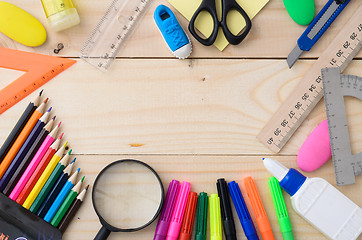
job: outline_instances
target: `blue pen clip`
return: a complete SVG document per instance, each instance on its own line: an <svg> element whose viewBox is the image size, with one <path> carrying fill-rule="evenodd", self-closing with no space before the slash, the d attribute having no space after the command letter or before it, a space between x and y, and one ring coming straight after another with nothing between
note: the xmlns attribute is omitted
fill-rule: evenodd
<svg viewBox="0 0 362 240"><path fill-rule="evenodd" d="M248 240L259 240L258 236L253 223L246 205L242 195L238 184L234 181L228 183L228 186L231 197L235 207L242 226L245 234Z"/></svg>

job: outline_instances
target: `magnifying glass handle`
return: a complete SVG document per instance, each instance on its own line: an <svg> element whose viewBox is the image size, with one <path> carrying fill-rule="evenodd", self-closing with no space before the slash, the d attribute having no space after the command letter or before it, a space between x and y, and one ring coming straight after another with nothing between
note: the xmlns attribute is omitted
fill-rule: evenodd
<svg viewBox="0 0 362 240"><path fill-rule="evenodd" d="M106 228L103 226L102 227L99 231L95 238L93 239L96 240L105 240L107 239L111 232L112 231L110 231Z"/></svg>

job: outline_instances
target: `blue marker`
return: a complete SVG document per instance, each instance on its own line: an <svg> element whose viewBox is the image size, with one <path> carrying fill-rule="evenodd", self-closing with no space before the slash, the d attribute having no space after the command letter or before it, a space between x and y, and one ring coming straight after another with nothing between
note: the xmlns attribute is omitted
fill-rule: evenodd
<svg viewBox="0 0 362 240"><path fill-rule="evenodd" d="M44 218L45 221L50 222L51 222L53 218L62 204L65 199L71 190L74 186L76 182L76 179L80 169L78 169L69 179L64 186L57 197L47 213ZM83 177L81 181L83 181L84 177Z"/></svg>
<svg viewBox="0 0 362 240"><path fill-rule="evenodd" d="M248 240L259 240L257 233L249 213L242 195L238 184L234 181L228 183L228 186L231 197L235 207L242 226L245 234Z"/></svg>

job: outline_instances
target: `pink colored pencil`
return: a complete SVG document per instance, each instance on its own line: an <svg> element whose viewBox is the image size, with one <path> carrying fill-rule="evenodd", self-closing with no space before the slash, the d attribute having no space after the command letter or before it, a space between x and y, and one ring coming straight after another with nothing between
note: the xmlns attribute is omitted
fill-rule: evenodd
<svg viewBox="0 0 362 240"><path fill-rule="evenodd" d="M13 190L9 196L9 198L15 201L18 197L28 181L38 165L48 149L54 141L61 123L61 121L46 138L37 152L28 166L18 182Z"/></svg>

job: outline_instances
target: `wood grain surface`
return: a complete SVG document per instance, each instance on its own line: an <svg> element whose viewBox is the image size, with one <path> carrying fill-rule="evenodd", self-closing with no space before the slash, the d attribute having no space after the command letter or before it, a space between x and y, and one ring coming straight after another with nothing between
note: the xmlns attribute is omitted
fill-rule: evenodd
<svg viewBox="0 0 362 240"><path fill-rule="evenodd" d="M78 58L80 48L112 0L73 0L81 16L81 24L66 31L55 33L48 26L40 0L6 0L29 12L45 25L48 35L47 42L41 47L31 48L20 45L0 33L0 46L52 55L58 43L63 43L65 48L57 55L76 59L77 63L44 86L44 95L50 98L49 105L53 106L53 112L62 123L62 130L77 159L77 167L81 167L87 183L92 184L99 171L110 162L125 158L135 158L150 164L159 174L164 184L165 190L172 179L192 182L192 191L216 193L216 179L223 177L228 181L236 180L241 185L242 193L246 196L242 179L247 176L254 177L277 240L282 238L267 183L270 174L264 169L261 158L267 156L277 159L287 166L297 168L296 159L299 148L313 129L326 118L323 99L318 105L279 154L274 154L257 140L256 136L268 120L305 74L351 16L362 0L352 0L340 16L310 52L304 54L292 69L288 69L285 59L296 43L297 39L305 28L294 23L287 14L282 1L273 0L253 19L253 27L247 39L240 46L229 46L221 53L214 47L205 47L193 40L193 52L189 60L176 60L168 50L152 19L153 10L160 4L170 5L164 0L155 0L147 13L108 72L104 74ZM62 239L93 239L100 227L97 217L92 208L91 194L88 193L84 204ZM346 98L346 105L353 153L362 151L362 102L352 98ZM287 194L284 194L296 239L326 239L322 235L293 211ZM33 94L0 116L0 145L4 141ZM157 222L137 233L113 233L109 239L152 239ZM355 185L337 188L362 207L362 177L358 177ZM335 186L333 165L330 160L325 166L307 176L324 178ZM344 73L362 76L362 53L360 52ZM0 89L22 73L0 68ZM174 11L182 26L187 29L187 21L176 11ZM237 220L238 239L246 239ZM316 7L319 11L327 1L316 0Z"/></svg>

